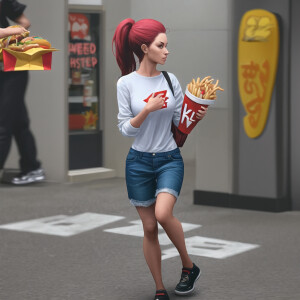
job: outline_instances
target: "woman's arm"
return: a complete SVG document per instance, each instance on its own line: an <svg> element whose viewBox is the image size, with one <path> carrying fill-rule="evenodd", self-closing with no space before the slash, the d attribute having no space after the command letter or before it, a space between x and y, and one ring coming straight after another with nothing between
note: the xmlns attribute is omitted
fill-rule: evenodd
<svg viewBox="0 0 300 300"><path fill-rule="evenodd" d="M119 129L123 136L132 137L137 136L140 130L140 127L149 114L151 112L159 109L163 106L164 102L161 96L151 97L148 102L142 110L141 112L134 116L131 108L131 100L129 91L126 85L121 78L117 84L117 95L119 112L118 115L118 125Z"/></svg>
<svg viewBox="0 0 300 300"><path fill-rule="evenodd" d="M136 128L139 128L149 114L149 113L160 109L164 105L164 101L161 95L157 95L156 97L151 97L146 105L140 113L135 117L130 120L131 125Z"/></svg>

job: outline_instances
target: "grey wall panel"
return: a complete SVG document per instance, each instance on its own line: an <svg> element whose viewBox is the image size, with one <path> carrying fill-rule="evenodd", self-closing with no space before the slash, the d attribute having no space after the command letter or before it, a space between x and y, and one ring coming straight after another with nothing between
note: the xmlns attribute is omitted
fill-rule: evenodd
<svg viewBox="0 0 300 300"><path fill-rule="evenodd" d="M300 24L299 14L300 10L300 0L292 0L291 12L292 16L291 18L292 22L291 41L291 62L292 60L291 69L291 114L290 122L291 132L291 194L293 209L300 210L300 141L300 136L299 132L300 128L300 120L299 116L300 108L300 89L299 85L300 71L300 60L299 56L300 50L300 38L299 34Z"/></svg>
<svg viewBox="0 0 300 300"><path fill-rule="evenodd" d="M130 17L130 0L103 0L104 10L104 47L103 51L105 59L103 62L103 76L104 90L103 98L104 102L103 108L104 112L103 137L103 159L104 167L115 169L118 177L125 177L125 161L127 153L132 143L132 139L130 138L123 137L120 133L117 126L117 117L118 111L116 85L118 79L121 73L119 69L115 58L112 52L112 39L117 25L124 19Z"/></svg>
<svg viewBox="0 0 300 300"><path fill-rule="evenodd" d="M241 18L246 11L253 9L261 8L277 14L280 18L281 28L280 55L276 85L273 94L267 124L265 129L261 136L255 139L249 139L244 130L243 125L243 119L245 112L240 100L237 82L237 72L233 72L233 93L235 101L234 113L235 133L234 145L236 157L234 168L234 192L241 195L251 196L276 198L283 197L288 193L288 123L289 101L289 28L290 1L272 0L255 0L251 1L245 0L235 0L232 13L233 19L234 36L233 65L234 70L237 70L237 50L238 32Z"/></svg>
<svg viewBox="0 0 300 300"><path fill-rule="evenodd" d="M239 126L239 154L238 158L239 162L238 170L239 178L239 185L238 194L244 195L276 198L277 194L276 182L277 180L277 172L276 168L277 164L276 159L276 155L277 151L276 146L275 103L275 97L273 96L269 114L268 122L264 131L260 137L256 139L249 139L245 132L243 125L243 118L240 119ZM239 113L242 117L245 113L243 106L239 105Z"/></svg>

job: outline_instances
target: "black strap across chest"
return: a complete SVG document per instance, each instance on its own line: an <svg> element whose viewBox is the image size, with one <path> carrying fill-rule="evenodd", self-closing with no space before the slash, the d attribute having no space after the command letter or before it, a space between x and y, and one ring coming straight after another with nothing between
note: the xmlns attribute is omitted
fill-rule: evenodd
<svg viewBox="0 0 300 300"><path fill-rule="evenodd" d="M172 93L174 97L174 90L172 85L171 80L169 76L167 71L162 71L163 74L168 83L169 86L172 92Z"/></svg>

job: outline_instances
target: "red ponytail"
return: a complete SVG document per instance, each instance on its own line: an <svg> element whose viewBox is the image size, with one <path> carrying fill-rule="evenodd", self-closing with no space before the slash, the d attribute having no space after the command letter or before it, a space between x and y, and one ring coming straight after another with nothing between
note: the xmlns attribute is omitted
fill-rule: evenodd
<svg viewBox="0 0 300 300"><path fill-rule="evenodd" d="M129 18L124 20L117 26L112 42L112 47L115 43L115 53L116 59L123 76L128 74L136 70L136 63L135 59L134 54L138 57L140 63L145 55L141 49L141 45L144 44L148 46L151 44L159 33L165 33L166 30L163 24L155 20L151 19L143 19L135 23L136 22L132 19Z"/></svg>

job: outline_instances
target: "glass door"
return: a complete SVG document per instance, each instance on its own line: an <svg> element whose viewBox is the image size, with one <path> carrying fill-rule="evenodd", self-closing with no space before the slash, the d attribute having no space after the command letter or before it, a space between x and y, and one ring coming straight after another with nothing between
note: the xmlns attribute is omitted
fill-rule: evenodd
<svg viewBox="0 0 300 300"><path fill-rule="evenodd" d="M100 54L99 50L100 42L100 13L69 11L69 18L69 94L69 170L100 167L102 164L102 136L99 124L100 108L100 79L99 60Z"/></svg>

